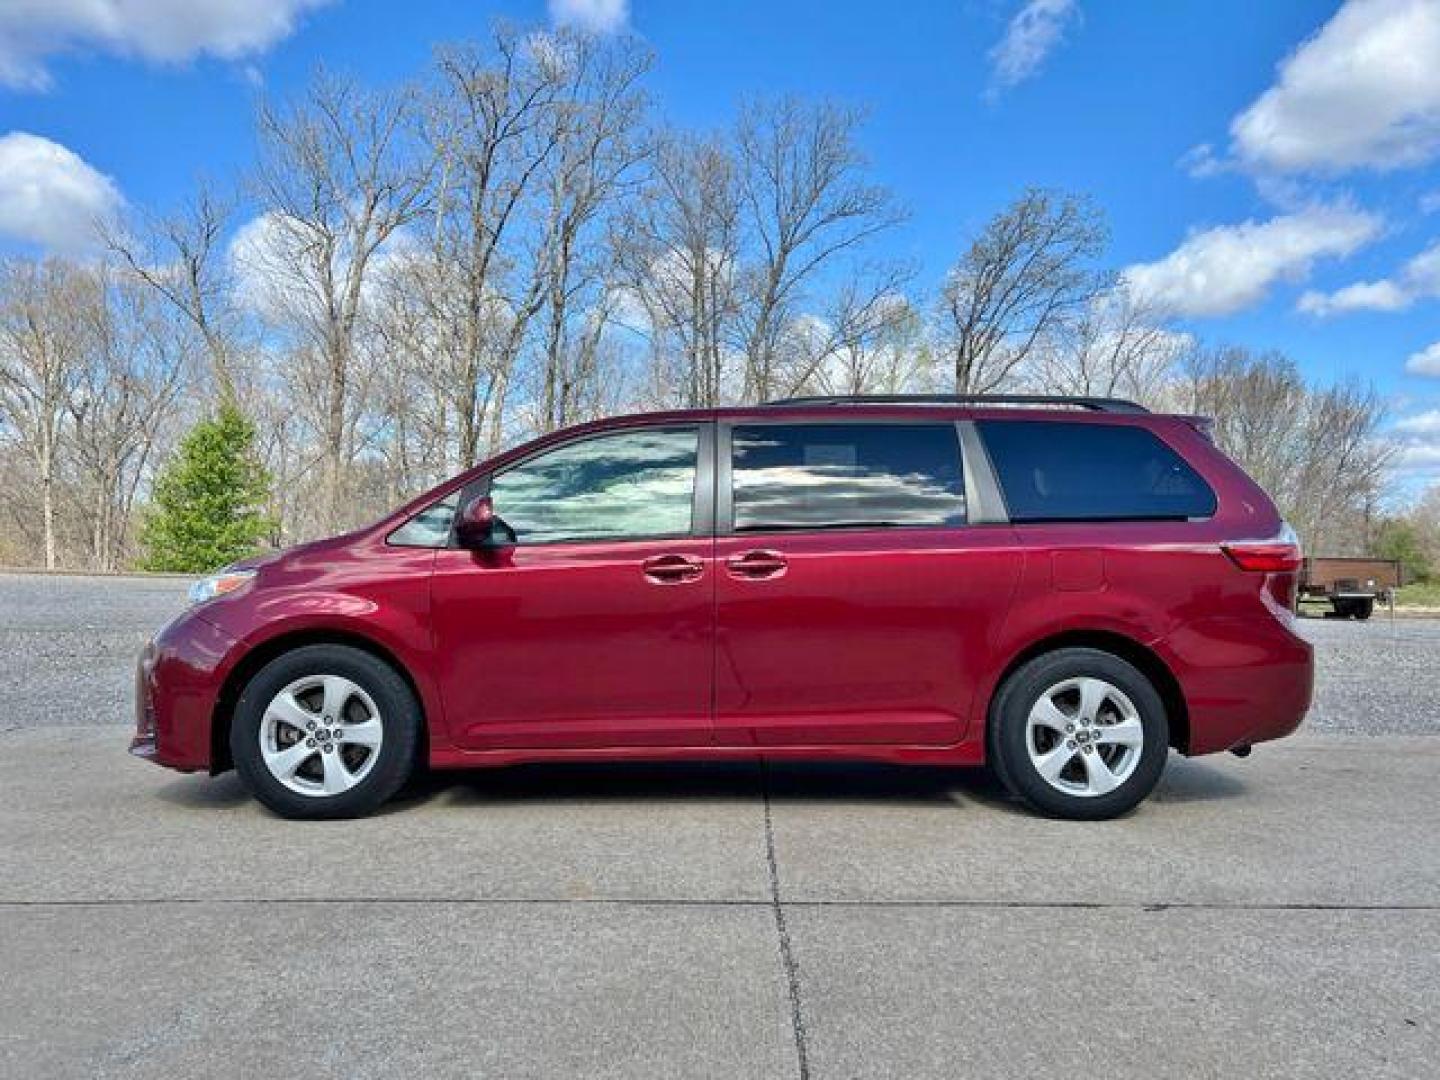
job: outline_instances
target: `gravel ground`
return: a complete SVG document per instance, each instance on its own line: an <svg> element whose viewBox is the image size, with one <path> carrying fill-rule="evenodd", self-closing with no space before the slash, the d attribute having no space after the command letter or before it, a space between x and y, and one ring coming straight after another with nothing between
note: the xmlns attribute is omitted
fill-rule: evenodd
<svg viewBox="0 0 1440 1080"><path fill-rule="evenodd" d="M132 722L133 664L148 635L183 608L187 581L173 578L0 575L0 729ZM1306 726L1312 731L1351 734L1440 734L1440 619L1391 618L1379 612L1369 623L1306 618L1300 626L1317 648L1318 695Z"/></svg>
<svg viewBox="0 0 1440 1080"><path fill-rule="evenodd" d="M154 577L100 577L0 574L0 730L46 726L133 723L134 670L141 648L153 632L184 608L188 579Z"/></svg>
<svg viewBox="0 0 1440 1080"><path fill-rule="evenodd" d="M1316 701L1305 726L1312 731L1363 734L1440 734L1440 618L1391 617L1377 613L1369 623L1308 618L1301 621L1302 632L1316 646L1317 672Z"/></svg>

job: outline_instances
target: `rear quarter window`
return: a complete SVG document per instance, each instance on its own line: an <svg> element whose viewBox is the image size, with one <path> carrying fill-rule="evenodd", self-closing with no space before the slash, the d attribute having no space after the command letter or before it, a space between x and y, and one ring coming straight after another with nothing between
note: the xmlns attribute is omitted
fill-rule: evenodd
<svg viewBox="0 0 1440 1080"><path fill-rule="evenodd" d="M1210 517L1216 510L1214 491L1183 458L1148 429L1128 425L1006 420L977 422L1013 522L1112 521L1160 521Z"/></svg>

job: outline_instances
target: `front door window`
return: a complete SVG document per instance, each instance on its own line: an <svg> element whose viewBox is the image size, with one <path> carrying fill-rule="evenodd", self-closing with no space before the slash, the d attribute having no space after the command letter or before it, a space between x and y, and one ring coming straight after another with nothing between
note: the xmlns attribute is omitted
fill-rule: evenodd
<svg viewBox="0 0 1440 1080"><path fill-rule="evenodd" d="M513 532L519 546L572 542L683 537L692 533L698 433L693 429L653 429L599 436L571 443L524 462L493 477L490 490L496 513Z"/></svg>

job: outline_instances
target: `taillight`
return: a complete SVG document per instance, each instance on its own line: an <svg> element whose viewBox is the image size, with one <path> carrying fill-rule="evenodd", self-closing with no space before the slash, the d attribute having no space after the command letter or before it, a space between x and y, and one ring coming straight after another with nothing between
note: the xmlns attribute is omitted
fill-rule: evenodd
<svg viewBox="0 0 1440 1080"><path fill-rule="evenodd" d="M1256 541L1245 541L1223 544L1222 549L1230 560L1242 571L1265 575L1260 591L1261 600L1281 622L1294 626L1298 573L1304 561L1298 537L1288 524L1284 524L1279 534L1271 539Z"/></svg>
<svg viewBox="0 0 1440 1080"><path fill-rule="evenodd" d="M1291 573L1300 569L1302 558L1299 546L1292 542L1273 542L1246 542L1223 544L1222 549L1235 565L1245 571L1261 573Z"/></svg>
<svg viewBox="0 0 1440 1080"><path fill-rule="evenodd" d="M1302 554L1298 536L1289 524L1283 522L1277 535L1264 540L1240 541L1222 544L1222 549L1235 565L1245 571L1261 573L1292 573L1299 570L1302 564Z"/></svg>

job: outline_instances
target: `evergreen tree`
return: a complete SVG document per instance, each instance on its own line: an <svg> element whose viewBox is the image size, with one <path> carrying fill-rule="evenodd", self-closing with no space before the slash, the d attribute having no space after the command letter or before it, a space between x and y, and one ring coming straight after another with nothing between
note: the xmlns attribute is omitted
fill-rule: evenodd
<svg viewBox="0 0 1440 1080"><path fill-rule="evenodd" d="M255 453L255 427L232 403L222 402L215 416L201 421L184 437L176 453L157 478L142 535L146 569L189 572L208 572L255 551L272 524L263 511L271 480Z"/></svg>

